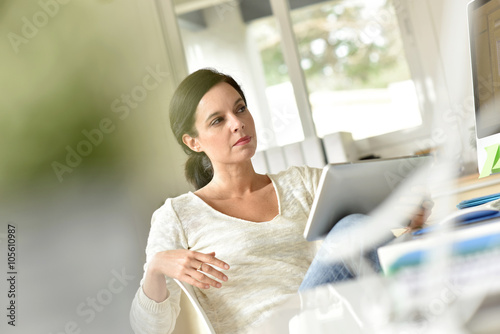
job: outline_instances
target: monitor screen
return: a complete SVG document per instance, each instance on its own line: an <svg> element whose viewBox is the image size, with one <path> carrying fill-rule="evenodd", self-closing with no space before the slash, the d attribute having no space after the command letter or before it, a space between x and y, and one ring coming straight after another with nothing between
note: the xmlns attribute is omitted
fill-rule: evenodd
<svg viewBox="0 0 500 334"><path fill-rule="evenodd" d="M475 117L477 138L483 138L500 133L500 0L473 0L468 6L469 33L475 109Z"/></svg>

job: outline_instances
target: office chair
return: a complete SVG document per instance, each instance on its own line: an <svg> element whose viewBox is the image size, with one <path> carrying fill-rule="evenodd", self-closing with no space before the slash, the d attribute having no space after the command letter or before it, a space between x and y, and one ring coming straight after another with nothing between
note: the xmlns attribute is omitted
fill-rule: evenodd
<svg viewBox="0 0 500 334"><path fill-rule="evenodd" d="M198 300L194 291L193 286L175 279L174 280L181 288L187 296L190 301L196 312L199 316L202 321L204 329L207 331L205 333L216 334L212 326L210 321L205 313Z"/></svg>

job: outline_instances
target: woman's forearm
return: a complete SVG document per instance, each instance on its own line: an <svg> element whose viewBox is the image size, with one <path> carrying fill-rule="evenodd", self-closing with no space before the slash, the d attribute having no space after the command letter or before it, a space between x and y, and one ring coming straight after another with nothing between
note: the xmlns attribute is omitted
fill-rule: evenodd
<svg viewBox="0 0 500 334"><path fill-rule="evenodd" d="M163 274L159 273L152 268L149 268L146 273L145 279L142 288L147 297L153 300L158 303L165 301L169 297L169 292L167 288L165 276Z"/></svg>

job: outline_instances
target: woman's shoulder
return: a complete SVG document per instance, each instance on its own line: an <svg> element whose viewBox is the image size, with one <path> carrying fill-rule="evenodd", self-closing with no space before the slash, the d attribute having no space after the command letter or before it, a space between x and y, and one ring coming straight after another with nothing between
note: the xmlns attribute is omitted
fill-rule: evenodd
<svg viewBox="0 0 500 334"><path fill-rule="evenodd" d="M172 249L188 248L188 244L183 226L183 222L176 209L178 202L184 201L187 196L187 194L171 198L167 198L161 206L155 210L152 216L151 225L148 241L148 246L153 253L161 250Z"/></svg>
<svg viewBox="0 0 500 334"><path fill-rule="evenodd" d="M177 216L181 213L186 210L195 210L196 206L194 202L195 199L192 193L190 192L174 197L167 198L161 206L155 210L154 215L157 216Z"/></svg>
<svg viewBox="0 0 500 334"><path fill-rule="evenodd" d="M305 190L310 193L314 198L315 192L320 180L323 168L316 168L307 166L303 166L293 166L286 169L273 175L269 175L270 178L274 180L275 184L284 189L292 189L295 191Z"/></svg>
<svg viewBox="0 0 500 334"><path fill-rule="evenodd" d="M302 180L307 181L318 178L322 172L321 168L310 167L305 165L300 166L292 166L286 169L275 174L269 175L277 179L295 179L299 178Z"/></svg>

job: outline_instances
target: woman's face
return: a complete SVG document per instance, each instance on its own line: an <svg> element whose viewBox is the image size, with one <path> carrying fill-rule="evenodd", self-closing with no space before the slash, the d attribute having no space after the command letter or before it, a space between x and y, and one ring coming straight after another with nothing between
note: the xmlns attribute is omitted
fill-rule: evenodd
<svg viewBox="0 0 500 334"><path fill-rule="evenodd" d="M257 145L257 141L254 121L244 101L237 91L227 83L223 82L214 86L203 96L198 105L195 115L195 127L198 135L193 138L186 134L183 137L184 143L193 150L199 152L205 152L214 166L219 163L226 164L236 163L248 160L254 155Z"/></svg>

